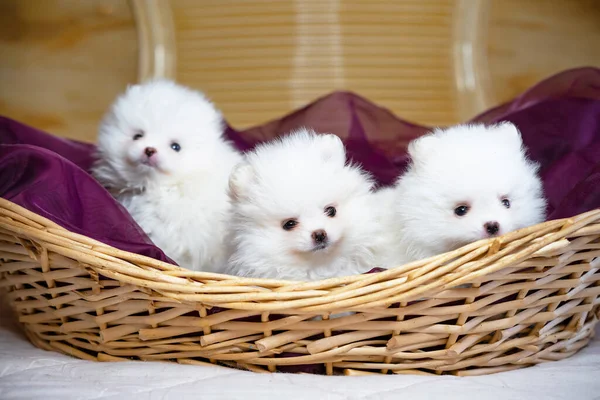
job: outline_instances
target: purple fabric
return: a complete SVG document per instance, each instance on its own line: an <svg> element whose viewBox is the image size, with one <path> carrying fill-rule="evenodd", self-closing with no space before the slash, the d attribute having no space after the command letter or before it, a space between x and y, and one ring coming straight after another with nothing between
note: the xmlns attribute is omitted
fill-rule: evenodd
<svg viewBox="0 0 600 400"><path fill-rule="evenodd" d="M1 196L76 233L82 234L117 248L172 263L159 248L155 246L119 203L83 169L90 169L94 146L66 140L51 136L22 124L0 117L0 178L0 192ZM39 147L43 144L48 148ZM72 159L64 158L61 154Z"/></svg>
<svg viewBox="0 0 600 400"><path fill-rule="evenodd" d="M73 232L80 233L123 250L169 261L162 251L155 247L122 207L86 172L92 164L94 146L56 137L9 119L0 117L0 196L57 223ZM522 132L532 158L539 162L549 205L549 218L572 216L600 206L600 69L583 68L565 72L541 82L513 101L478 116L473 120L490 123L506 120L514 122ZM331 132L341 137L347 146L349 157L371 171L381 185L390 185L408 163L406 148L409 142L430 129L401 120L388 111L353 93L337 92L320 99L302 109L280 119L243 131L228 128L226 134L241 150L251 149L255 144L303 126L308 126L320 132Z"/></svg>
<svg viewBox="0 0 600 400"><path fill-rule="evenodd" d="M29 145L47 149L69 160L76 165L84 170L89 170L92 164L93 160L92 156L95 149L95 145L62 138L50 135L42 131L13 120L0 116L0 145Z"/></svg>

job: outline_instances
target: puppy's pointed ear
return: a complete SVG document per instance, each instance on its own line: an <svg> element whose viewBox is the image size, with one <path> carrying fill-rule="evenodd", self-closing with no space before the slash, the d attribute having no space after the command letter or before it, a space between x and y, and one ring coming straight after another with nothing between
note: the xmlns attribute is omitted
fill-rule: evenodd
<svg viewBox="0 0 600 400"><path fill-rule="evenodd" d="M343 143L339 137L333 134L323 134L318 137L321 149L321 153L324 161L333 163L337 165L344 166L346 162L346 155L345 148Z"/></svg>
<svg viewBox="0 0 600 400"><path fill-rule="evenodd" d="M230 175L229 180L229 193L231 198L235 200L240 198L244 196L247 188L249 184L253 181L254 177L254 170L252 166L246 162L241 162L234 167Z"/></svg>
<svg viewBox="0 0 600 400"><path fill-rule="evenodd" d="M408 152L414 165L422 160L426 159L428 155L434 151L436 143L438 139L434 133L430 133L416 139L410 142L408 146Z"/></svg>
<svg viewBox="0 0 600 400"><path fill-rule="evenodd" d="M139 90L142 85L143 84L137 83L135 84L128 84L126 88L125 92L136 91L134 90Z"/></svg>
<svg viewBox="0 0 600 400"><path fill-rule="evenodd" d="M520 132L514 124L510 122L504 122L494 126L494 133L500 135L506 144L511 146L516 149L521 149L523 145L522 137Z"/></svg>

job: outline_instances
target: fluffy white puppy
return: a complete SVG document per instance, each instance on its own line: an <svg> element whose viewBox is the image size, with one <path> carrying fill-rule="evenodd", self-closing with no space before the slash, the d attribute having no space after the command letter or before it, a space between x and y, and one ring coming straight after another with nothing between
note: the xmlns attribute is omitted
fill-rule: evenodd
<svg viewBox="0 0 600 400"><path fill-rule="evenodd" d="M382 198L387 199L390 212L388 233L394 238L393 254L388 264L397 265L443 253L477 240L496 236L544 221L545 201L537 164L529 160L518 129L511 122L493 126L475 125L461 125L446 129L439 129L410 143L408 150L412 160L407 171L398 181L392 196L387 192L382 193Z"/></svg>
<svg viewBox="0 0 600 400"><path fill-rule="evenodd" d="M203 94L166 80L156 80L144 84L132 86L116 100L102 121L99 129L97 161L93 168L93 175L116 196L156 245L181 266L196 270L209 270L223 262L224 250L222 243L225 230L224 220L229 209L227 192L229 172L241 160L241 156L223 137L224 125L221 114Z"/></svg>
<svg viewBox="0 0 600 400"><path fill-rule="evenodd" d="M228 243L230 247L229 265L225 268L228 273L241 276L297 280L314 280L366 272L377 264L382 225L377 212L370 203L373 180L358 167L347 163L344 146L337 136L330 134L319 135L305 128L284 137L259 146L246 156L246 161L235 168L230 179L230 194L232 201L232 219Z"/></svg>

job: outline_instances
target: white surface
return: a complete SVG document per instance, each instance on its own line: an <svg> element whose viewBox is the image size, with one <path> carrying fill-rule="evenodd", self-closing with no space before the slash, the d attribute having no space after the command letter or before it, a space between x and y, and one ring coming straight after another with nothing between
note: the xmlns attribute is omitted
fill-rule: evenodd
<svg viewBox="0 0 600 400"><path fill-rule="evenodd" d="M485 376L468 378L409 376L337 377L282 374L258 374L217 367L189 366L156 362L99 363L80 360L34 348L8 320L6 308L0 306L0 399L203 399L264 399L275 398L280 400L308 399L313 400L346 399L462 399L502 399L565 399L578 400L600 398L600 340L595 340L584 350L567 360L539 365L531 368Z"/></svg>

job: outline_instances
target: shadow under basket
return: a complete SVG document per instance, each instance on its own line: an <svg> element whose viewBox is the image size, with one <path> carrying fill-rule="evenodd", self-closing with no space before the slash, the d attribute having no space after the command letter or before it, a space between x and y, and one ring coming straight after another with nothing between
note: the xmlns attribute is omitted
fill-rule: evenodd
<svg viewBox="0 0 600 400"><path fill-rule="evenodd" d="M476 242L452 252L380 272L304 283L239 277L191 271L138 255L125 252L69 231L6 200L0 198L0 287L8 289L7 297L33 345L88 360L117 361L132 359L174 361L184 364L215 364L260 372L277 371L356 375L396 373L478 375L520 368L573 355L592 339L599 312L600 272L600 209L568 219L550 221L492 239Z"/></svg>

